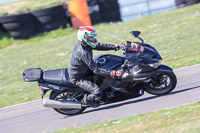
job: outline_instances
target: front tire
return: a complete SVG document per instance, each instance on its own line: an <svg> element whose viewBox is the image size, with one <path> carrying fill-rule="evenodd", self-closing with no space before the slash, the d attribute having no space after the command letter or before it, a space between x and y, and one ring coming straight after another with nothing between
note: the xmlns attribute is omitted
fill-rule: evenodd
<svg viewBox="0 0 200 133"><path fill-rule="evenodd" d="M80 95L76 92L71 92L64 90L66 91L58 91L60 92L56 91L52 91L49 97L49 99L54 100L58 100L60 101L65 100L80 101L80 99L74 98L72 97L78 95ZM70 116L72 115L76 115L81 113L86 109L85 107L81 107L81 109L67 109L57 108L53 108L54 110L61 114Z"/></svg>
<svg viewBox="0 0 200 133"><path fill-rule="evenodd" d="M163 72L163 73L156 75L154 75L150 81L151 82L149 82L145 85L144 86L144 90L149 93L155 95L162 95L167 94L174 90L175 86L176 88L177 80L176 75L172 72Z"/></svg>

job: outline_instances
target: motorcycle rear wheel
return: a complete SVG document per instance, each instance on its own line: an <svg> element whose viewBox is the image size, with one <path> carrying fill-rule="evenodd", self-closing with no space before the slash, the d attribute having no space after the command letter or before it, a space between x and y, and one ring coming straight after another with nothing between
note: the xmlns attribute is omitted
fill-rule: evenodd
<svg viewBox="0 0 200 133"><path fill-rule="evenodd" d="M177 80L176 75L172 72L164 72L166 73L162 73L158 75L153 76L151 80L145 85L144 86L144 90L149 93L155 95L162 95L167 94L174 90L175 86L176 88Z"/></svg>
<svg viewBox="0 0 200 133"><path fill-rule="evenodd" d="M75 93L77 92L62 91L58 92L59 91L52 91L49 97L49 99L54 100L58 100L60 101L65 100L80 101L80 99L76 99L72 97L75 95L80 95ZM54 110L61 114L70 116L72 115L76 115L81 113L86 109L85 107L81 107L81 109L67 109L57 108L53 108Z"/></svg>

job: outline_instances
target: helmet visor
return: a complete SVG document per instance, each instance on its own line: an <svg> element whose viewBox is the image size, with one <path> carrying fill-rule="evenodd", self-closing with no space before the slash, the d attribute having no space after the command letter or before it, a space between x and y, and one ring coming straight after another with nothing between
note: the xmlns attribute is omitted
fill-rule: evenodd
<svg viewBox="0 0 200 133"><path fill-rule="evenodd" d="M97 37L95 36L87 36L87 40L90 42L95 43L97 43Z"/></svg>

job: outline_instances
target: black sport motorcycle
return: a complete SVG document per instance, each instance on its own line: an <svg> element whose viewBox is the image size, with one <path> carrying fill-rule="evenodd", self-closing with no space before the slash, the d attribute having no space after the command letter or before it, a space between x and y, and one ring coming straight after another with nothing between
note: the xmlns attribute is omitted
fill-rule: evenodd
<svg viewBox="0 0 200 133"><path fill-rule="evenodd" d="M149 44L145 44L141 38L139 37L140 33L139 31L132 31L131 34L135 37L141 40L141 43L128 41L122 56L118 56L110 54L100 55L93 60L101 67L110 70L116 70L123 69L124 73L122 77L114 77L114 78L109 75L105 76L100 76L90 73L93 80L103 91L103 96L100 101L100 105L102 105L121 101L141 96L146 92L155 95L162 95L170 93L176 86L177 80L172 68L161 64L162 59L159 53L155 47ZM42 99L47 91L51 91L49 99L43 99L43 106L53 108L58 112L65 115L73 115L78 114L82 112L90 106L86 105L82 105L81 100L87 92L71 83L70 84L67 68L50 70L43 70L39 68L30 68L23 71L23 80L27 82L32 82L37 81L41 89L41 93Z"/></svg>

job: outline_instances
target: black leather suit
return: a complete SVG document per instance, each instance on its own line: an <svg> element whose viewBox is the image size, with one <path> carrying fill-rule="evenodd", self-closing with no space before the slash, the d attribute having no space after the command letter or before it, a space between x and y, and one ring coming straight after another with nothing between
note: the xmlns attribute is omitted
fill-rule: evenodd
<svg viewBox="0 0 200 133"><path fill-rule="evenodd" d="M79 41L75 46L73 51L69 66L68 72L69 74L69 78L72 83L78 86L84 90L90 93L87 97L87 100L92 101L99 101L102 95L102 90L94 83L92 83L90 77L89 79L89 74L91 70L95 73L95 74L100 75L110 74L110 70L108 70L101 68L97 67L97 64L93 61L93 57L92 50L94 49L83 42ZM109 50L114 50L118 47L115 45L98 43L98 44L94 50L104 51Z"/></svg>

